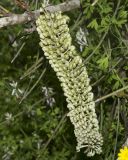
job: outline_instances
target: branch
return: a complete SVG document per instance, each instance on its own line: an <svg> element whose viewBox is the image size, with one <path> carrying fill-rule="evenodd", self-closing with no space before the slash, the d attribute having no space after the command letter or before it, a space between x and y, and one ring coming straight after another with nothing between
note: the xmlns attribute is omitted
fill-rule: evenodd
<svg viewBox="0 0 128 160"><path fill-rule="evenodd" d="M100 98L95 101L95 103L99 102L112 96L116 96L118 93L128 89L128 85L124 87L111 93Z"/></svg>
<svg viewBox="0 0 128 160"><path fill-rule="evenodd" d="M31 21L31 20L35 20L39 17L40 13L40 10L35 10L37 11L33 11L30 13L24 12L26 13L20 14L11 14L10 16L6 17L0 18L0 28L4 28L3 27L12 25L25 23ZM50 12L60 11L64 12L65 11L69 11L73 9L81 7L80 6L80 0L71 0L66 2L53 6L47 6L45 9Z"/></svg>

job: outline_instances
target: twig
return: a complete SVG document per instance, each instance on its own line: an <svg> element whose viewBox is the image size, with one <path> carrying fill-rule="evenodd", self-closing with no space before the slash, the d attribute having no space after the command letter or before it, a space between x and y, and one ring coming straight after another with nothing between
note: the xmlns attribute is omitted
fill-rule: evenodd
<svg viewBox="0 0 128 160"><path fill-rule="evenodd" d="M25 112L23 111L22 111L18 113L11 118L15 118L23 114ZM3 120L5 121L0 122L0 126L5 124L5 123L9 121L7 120Z"/></svg>
<svg viewBox="0 0 128 160"><path fill-rule="evenodd" d="M128 89L128 85L124 87L111 93L100 98L96 100L95 99L95 103L96 103L108 98L109 97L117 95L118 93L124 90Z"/></svg>
<svg viewBox="0 0 128 160"><path fill-rule="evenodd" d="M121 1L122 0L118 0L117 6L114 13L113 17L115 17L118 11Z"/></svg>
<svg viewBox="0 0 128 160"><path fill-rule="evenodd" d="M97 2L98 4L98 0L93 0L95 1L91 4L92 6L96 5Z"/></svg>
<svg viewBox="0 0 128 160"><path fill-rule="evenodd" d="M38 59L37 59L35 63L29 68L28 68L26 72L25 70L25 72L20 78L20 80L24 79L25 77L30 75L31 74L37 70L35 69L38 69L42 64L43 57L42 57Z"/></svg>
<svg viewBox="0 0 128 160"><path fill-rule="evenodd" d="M104 40L108 32L108 30L107 30L102 37L99 43L93 51L84 61L84 63L87 63L92 56L94 55L97 50L97 48L98 50Z"/></svg>
<svg viewBox="0 0 128 160"><path fill-rule="evenodd" d="M95 86L96 85L103 80L106 76L107 75L104 75L102 76L96 81L92 84L91 85L91 86ZM116 63L108 72L109 73L114 70L115 67L121 62L122 62L123 59L121 57Z"/></svg>
<svg viewBox="0 0 128 160"><path fill-rule="evenodd" d="M49 139L45 145L42 150L44 152L42 152L43 154L49 144L56 134L60 127L63 123L65 120L67 116L67 112L66 114L64 114L59 123L54 131L52 135Z"/></svg>
<svg viewBox="0 0 128 160"><path fill-rule="evenodd" d="M117 108L118 106L117 111L118 109L117 113L118 111L117 116L118 116L117 119L116 134L115 141L114 152L113 156L113 160L115 160L116 151L117 149L117 145L119 133L119 129L120 117L120 106L121 106L119 98L118 99L118 103Z"/></svg>
<svg viewBox="0 0 128 160"><path fill-rule="evenodd" d="M38 18L40 14L40 10L35 10L37 11L32 11L31 14L26 12L22 14L11 14L10 16L6 17L4 17L0 18L0 28L7 26L18 24L20 24L28 22L34 20ZM44 9L50 12L61 11L63 12L73 10L71 9L79 8L80 6L80 0L69 0L71 1L67 1L63 3L53 6L48 6Z"/></svg>
<svg viewBox="0 0 128 160"><path fill-rule="evenodd" d="M17 115L12 116L13 119L18 117L23 114L27 112L24 111L22 111L16 114ZM43 102L44 99L41 98L41 99L32 105L31 107L33 107L42 102ZM0 122L0 126L5 124L7 121L8 120L3 120L5 121Z"/></svg>
<svg viewBox="0 0 128 160"><path fill-rule="evenodd" d="M24 47L26 43L27 42L23 42L23 43L18 51L14 57L11 61L12 64L19 55Z"/></svg>
<svg viewBox="0 0 128 160"><path fill-rule="evenodd" d="M99 50L99 48L106 37L108 33L109 29L109 27L103 35L99 43L92 53L85 59L84 63L87 63L90 59L95 53L97 50L98 48ZM115 17L119 8L121 0L118 0L118 2L116 8L114 12L113 17Z"/></svg>
<svg viewBox="0 0 128 160"><path fill-rule="evenodd" d="M26 93L24 95L19 103L20 105L21 103L32 91L37 85L45 73L46 71L46 69L44 69L40 76L30 90Z"/></svg>

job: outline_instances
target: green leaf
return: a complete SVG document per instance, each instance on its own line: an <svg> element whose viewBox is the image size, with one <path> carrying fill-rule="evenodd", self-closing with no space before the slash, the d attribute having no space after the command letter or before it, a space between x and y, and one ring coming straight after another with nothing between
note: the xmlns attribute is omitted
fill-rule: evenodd
<svg viewBox="0 0 128 160"><path fill-rule="evenodd" d="M95 19L91 21L87 27L89 28L93 28L92 29L94 28L96 31L98 28L98 24L96 19Z"/></svg>
<svg viewBox="0 0 128 160"><path fill-rule="evenodd" d="M108 60L109 60L108 56L103 58L102 58L97 61L97 62L99 66L102 70L106 70L107 69L109 64Z"/></svg>
<svg viewBox="0 0 128 160"><path fill-rule="evenodd" d="M38 116L42 115L42 113L40 109L41 108L37 108L37 110L36 111Z"/></svg>
<svg viewBox="0 0 128 160"><path fill-rule="evenodd" d="M128 12L123 10L121 10L122 11L119 11L118 16L119 17L117 18L126 19L128 15Z"/></svg>

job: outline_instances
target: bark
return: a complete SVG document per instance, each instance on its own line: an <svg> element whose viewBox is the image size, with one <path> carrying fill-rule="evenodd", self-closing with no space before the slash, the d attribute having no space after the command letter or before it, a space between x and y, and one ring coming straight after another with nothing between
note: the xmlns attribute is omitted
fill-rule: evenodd
<svg viewBox="0 0 128 160"><path fill-rule="evenodd" d="M40 10L35 10L37 11L27 12L26 12L22 14L11 14L10 16L6 17L4 17L0 18L0 28L1 28L12 25L25 23L30 21L35 20L39 17L40 13ZM71 1L67 1L63 3L53 6L48 6L45 8L46 10L51 12L62 11L62 12L69 11L73 9L81 7L80 6L80 0L69 0Z"/></svg>

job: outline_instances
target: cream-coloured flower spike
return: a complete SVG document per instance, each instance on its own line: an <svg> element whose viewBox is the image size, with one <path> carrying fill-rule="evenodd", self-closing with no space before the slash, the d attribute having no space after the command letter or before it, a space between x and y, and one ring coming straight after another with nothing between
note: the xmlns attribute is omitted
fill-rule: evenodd
<svg viewBox="0 0 128 160"><path fill-rule="evenodd" d="M93 100L93 94L91 91L91 87L89 84L89 80L87 72L85 67L83 64L82 59L77 53L75 48L72 44L72 40L69 31L68 25L66 24L69 19L68 17L61 14L61 12L54 13L44 12L38 19L36 22L37 24L37 30L39 34L41 42L40 43L45 55L49 61L57 76L61 83L68 105L69 111L68 115L71 121L74 126L74 132L77 139L77 146L76 148L79 153L81 148L85 148L85 152L87 153L87 156L94 156L96 152L99 155L102 151L101 147L103 142L101 134L99 133L99 129L97 117L95 111L95 104Z"/></svg>

